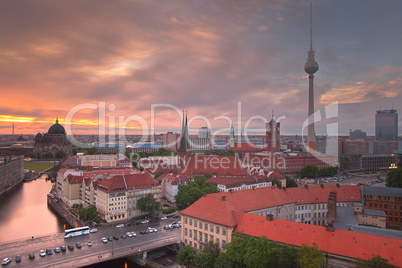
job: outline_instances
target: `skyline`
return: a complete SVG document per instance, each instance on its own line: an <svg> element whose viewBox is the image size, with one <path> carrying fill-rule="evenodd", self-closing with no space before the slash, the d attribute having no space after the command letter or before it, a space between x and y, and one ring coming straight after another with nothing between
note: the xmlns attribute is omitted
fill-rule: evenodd
<svg viewBox="0 0 402 268"><path fill-rule="evenodd" d="M0 45L0 89L2 93L2 104L0 112L0 134L10 134L15 123L15 134L34 134L47 131L57 117L63 125L67 114L74 107L84 103L114 105L115 110L106 115L128 117L136 115L150 122L151 105L165 103L188 111L190 118L201 114L216 124L213 128L231 128L225 121L213 121L214 116L229 116L237 126L238 102L241 102L242 125L252 116L262 116L270 121L272 109L277 117L287 116L281 123L281 134L301 134L302 122L307 119L308 78L303 69L309 47L310 1L254 1L240 2L170 1L162 6L159 1L118 1L111 5L107 1L87 2L73 1L56 3L46 0L21 4L13 2L0 2L0 31L3 41ZM402 19L398 14L402 7L400 1L388 1L384 4L377 1L322 1L313 3L313 46L320 69L315 75L315 106L318 110L335 101L339 102L339 135L345 135L352 129L361 129L370 135L374 133L374 115L379 108L402 110L402 57L400 52ZM74 118L73 134L96 134L98 110L81 110ZM175 112L160 109L155 112L155 129L160 132L171 131L180 132L181 117ZM257 120L254 125L256 129L265 130L265 123ZM326 131L317 124L316 135ZM193 124L196 129L205 125ZM402 120L398 131L402 133Z"/></svg>

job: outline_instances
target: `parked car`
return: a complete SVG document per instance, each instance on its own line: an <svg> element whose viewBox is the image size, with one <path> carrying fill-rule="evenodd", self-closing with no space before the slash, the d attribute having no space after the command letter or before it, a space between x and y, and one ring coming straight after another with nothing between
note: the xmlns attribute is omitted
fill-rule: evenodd
<svg viewBox="0 0 402 268"><path fill-rule="evenodd" d="M91 229L90 232L91 233L96 233L97 232L97 228L93 228L95 229Z"/></svg>
<svg viewBox="0 0 402 268"><path fill-rule="evenodd" d="M70 250L74 250L74 246L72 245L68 245L68 249Z"/></svg>
<svg viewBox="0 0 402 268"><path fill-rule="evenodd" d="M128 237L124 234L122 234L121 237L122 239L126 239Z"/></svg>
<svg viewBox="0 0 402 268"><path fill-rule="evenodd" d="M125 225L127 226L131 226L133 224L130 222Z"/></svg>
<svg viewBox="0 0 402 268"><path fill-rule="evenodd" d="M32 259L31 260L35 258L35 255L32 253L30 253L28 257L30 258L28 259Z"/></svg>
<svg viewBox="0 0 402 268"><path fill-rule="evenodd" d="M179 215L173 215L173 218L179 218Z"/></svg>
<svg viewBox="0 0 402 268"><path fill-rule="evenodd" d="M137 221L133 224L138 225L142 223L139 221Z"/></svg>
<svg viewBox="0 0 402 268"><path fill-rule="evenodd" d="M126 232L126 236L128 237L132 237L133 235L132 236L131 232Z"/></svg>
<svg viewBox="0 0 402 268"><path fill-rule="evenodd" d="M88 241L87 244L87 246L92 246L92 242L90 241Z"/></svg>
<svg viewBox="0 0 402 268"><path fill-rule="evenodd" d="M61 251L64 252L66 251L66 246L62 245L64 246L61 246Z"/></svg>
<svg viewBox="0 0 402 268"><path fill-rule="evenodd" d="M146 219L142 221L142 224L145 224L150 222Z"/></svg>
<svg viewBox="0 0 402 268"><path fill-rule="evenodd" d="M54 250L55 253L60 253L61 251L62 250L58 247L54 248Z"/></svg>
<svg viewBox="0 0 402 268"><path fill-rule="evenodd" d="M8 258L4 258L2 262L2 265L6 265L11 262L12 259L7 257Z"/></svg>
<svg viewBox="0 0 402 268"><path fill-rule="evenodd" d="M51 249L46 249L46 254L48 255L52 255L52 253L53 253Z"/></svg>
<svg viewBox="0 0 402 268"><path fill-rule="evenodd" d="M120 224L116 226L116 228L120 228L124 227L124 224Z"/></svg>
<svg viewBox="0 0 402 268"><path fill-rule="evenodd" d="M21 262L21 256L19 255L17 255L15 259L16 262Z"/></svg>
<svg viewBox="0 0 402 268"><path fill-rule="evenodd" d="M76 246L78 249L81 249L82 246L79 241L78 243L77 241Z"/></svg>
<svg viewBox="0 0 402 268"><path fill-rule="evenodd" d="M44 251L43 249L39 251L39 255L42 257L45 257L46 255L45 249Z"/></svg>
<svg viewBox="0 0 402 268"><path fill-rule="evenodd" d="M119 240L119 236L115 236L117 235L113 236L113 239L118 240Z"/></svg>
<svg viewBox="0 0 402 268"><path fill-rule="evenodd" d="M103 243L107 243L108 241L104 236L101 240Z"/></svg>
<svg viewBox="0 0 402 268"><path fill-rule="evenodd" d="M148 231L149 233L153 233L153 228L152 227L148 227Z"/></svg>
<svg viewBox="0 0 402 268"><path fill-rule="evenodd" d="M131 233L133 237L137 236L137 235L133 230Z"/></svg>
<svg viewBox="0 0 402 268"><path fill-rule="evenodd" d="M113 236L111 236L107 239L110 241L114 240L113 239Z"/></svg>
<svg viewBox="0 0 402 268"><path fill-rule="evenodd" d="M165 216L161 218L162 221L167 220L167 217Z"/></svg>

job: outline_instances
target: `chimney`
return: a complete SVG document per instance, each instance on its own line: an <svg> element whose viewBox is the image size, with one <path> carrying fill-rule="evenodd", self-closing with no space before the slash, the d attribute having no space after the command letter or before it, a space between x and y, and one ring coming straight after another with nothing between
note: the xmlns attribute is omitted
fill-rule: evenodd
<svg viewBox="0 0 402 268"><path fill-rule="evenodd" d="M226 201L226 196L222 196L222 201Z"/></svg>
<svg viewBox="0 0 402 268"><path fill-rule="evenodd" d="M306 184L304 185L305 189L308 189L308 184Z"/></svg>
<svg viewBox="0 0 402 268"><path fill-rule="evenodd" d="M234 193L233 192L233 189L229 189L230 194Z"/></svg>
<svg viewBox="0 0 402 268"><path fill-rule="evenodd" d="M326 230L330 232L334 232L334 228L333 224L327 224L326 229Z"/></svg>
<svg viewBox="0 0 402 268"><path fill-rule="evenodd" d="M269 221L273 221L274 216L272 215L274 214L268 214L267 217L268 222Z"/></svg>
<svg viewBox="0 0 402 268"><path fill-rule="evenodd" d="M324 188L324 184L321 183L320 185L323 190Z"/></svg>
<svg viewBox="0 0 402 268"><path fill-rule="evenodd" d="M340 188L340 184L338 183L335 185L339 188Z"/></svg>
<svg viewBox="0 0 402 268"><path fill-rule="evenodd" d="M327 221L328 225L333 225L333 223L336 217L336 192L330 192L330 194L328 200L328 204Z"/></svg>

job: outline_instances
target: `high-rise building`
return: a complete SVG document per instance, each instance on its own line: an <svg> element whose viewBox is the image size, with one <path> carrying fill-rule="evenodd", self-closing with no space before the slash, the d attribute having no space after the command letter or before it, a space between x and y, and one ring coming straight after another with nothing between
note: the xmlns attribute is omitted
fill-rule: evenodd
<svg viewBox="0 0 402 268"><path fill-rule="evenodd" d="M350 138L351 140L362 139L366 139L367 135L365 131L364 133L361 129L357 129L353 131L351 129L350 131Z"/></svg>
<svg viewBox="0 0 402 268"><path fill-rule="evenodd" d="M308 52L308 58L306 63L304 67L305 72L309 74L308 79L309 77L309 87L308 110L308 126L307 143L311 152L315 152L315 138L314 115L314 73L318 72L319 67L317 62L315 60L315 52L312 46L312 3L310 6L310 49Z"/></svg>
<svg viewBox="0 0 402 268"><path fill-rule="evenodd" d="M273 111L272 114L272 118L270 122L266 123L266 149L272 153L281 151L280 150L280 123L275 121L275 117Z"/></svg>
<svg viewBox="0 0 402 268"><path fill-rule="evenodd" d="M180 135L178 133L168 132L163 134L162 135L162 147L163 147L169 150L173 150L176 151L178 147L179 139Z"/></svg>
<svg viewBox="0 0 402 268"><path fill-rule="evenodd" d="M375 118L375 130L376 140L389 141L397 141L398 139L398 114L396 110L394 109L390 109L392 110L377 110L377 112Z"/></svg>
<svg viewBox="0 0 402 268"><path fill-rule="evenodd" d="M199 134L199 138L204 139L211 138L211 136L210 129L209 129L206 127L202 127L201 129L200 127Z"/></svg>

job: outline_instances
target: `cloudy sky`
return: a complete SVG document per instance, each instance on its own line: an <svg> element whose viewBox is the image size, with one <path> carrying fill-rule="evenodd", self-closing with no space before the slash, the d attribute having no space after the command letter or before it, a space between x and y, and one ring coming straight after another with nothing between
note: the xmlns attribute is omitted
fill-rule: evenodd
<svg viewBox="0 0 402 268"><path fill-rule="evenodd" d="M73 134L98 133L100 124L106 131L125 126L126 133L135 133L154 128L156 132L179 131L181 122L179 111L187 110L192 129L207 125L201 118L206 118L213 129L229 128L229 118L238 130L247 126L247 133L262 133L265 120L271 120L272 109L281 122L281 134L302 134L302 125L307 116L308 78L303 68L309 47L309 20L310 1L292 0L172 0L168 1L140 0L83 0L61 1L47 0L25 1L0 1L0 87L1 95L0 118L0 134L10 134L13 121L16 133L33 134L46 131L56 118ZM313 1L313 44L319 69L315 76L315 109L324 111L327 104L338 102L338 116L330 122L338 123L340 134L347 133L350 128L374 133L375 110L395 108L402 113L402 1L396 0L381 1L359 0ZM325 134L327 121L323 120L317 128L317 134ZM402 133L402 116L400 116L399 133Z"/></svg>

